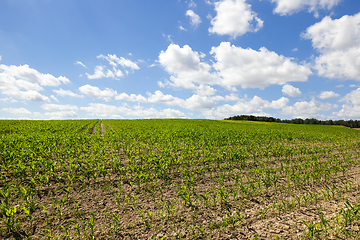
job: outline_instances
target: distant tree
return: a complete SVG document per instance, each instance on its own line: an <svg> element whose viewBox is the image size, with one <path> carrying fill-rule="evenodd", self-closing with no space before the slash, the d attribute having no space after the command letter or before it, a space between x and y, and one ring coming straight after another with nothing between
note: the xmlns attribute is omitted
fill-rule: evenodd
<svg viewBox="0 0 360 240"><path fill-rule="evenodd" d="M314 119L316 118L307 118L304 120L300 118L296 118L291 120L284 119L284 120L277 118L263 116L243 115L238 115L223 119L226 120L244 120L251 121L272 122L283 123L304 124L308 124L329 125L340 125L352 128L360 128L360 121L356 120L350 120L346 121L342 120L325 120L325 121Z"/></svg>

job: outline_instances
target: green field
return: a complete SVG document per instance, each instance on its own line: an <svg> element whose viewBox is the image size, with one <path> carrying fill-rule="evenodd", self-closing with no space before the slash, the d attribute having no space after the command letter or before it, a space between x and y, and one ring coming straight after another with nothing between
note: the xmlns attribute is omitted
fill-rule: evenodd
<svg viewBox="0 0 360 240"><path fill-rule="evenodd" d="M237 121L192 120L172 119L154 120L64 120L50 121L0 120L0 239L318 239L360 239L360 131L337 126L302 125Z"/></svg>

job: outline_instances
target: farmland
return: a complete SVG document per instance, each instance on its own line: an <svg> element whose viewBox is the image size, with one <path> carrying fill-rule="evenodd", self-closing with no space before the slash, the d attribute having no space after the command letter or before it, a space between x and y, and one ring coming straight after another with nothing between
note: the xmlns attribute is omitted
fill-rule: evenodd
<svg viewBox="0 0 360 240"><path fill-rule="evenodd" d="M152 120L75 120L35 121L0 120L0 239L317 239L357 239L360 234L360 131L339 126L301 125L239 121L186 120L178 119Z"/></svg>

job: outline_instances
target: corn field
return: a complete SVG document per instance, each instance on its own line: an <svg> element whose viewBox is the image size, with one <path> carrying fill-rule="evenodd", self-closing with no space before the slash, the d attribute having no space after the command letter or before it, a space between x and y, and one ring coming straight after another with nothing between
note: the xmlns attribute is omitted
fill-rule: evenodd
<svg viewBox="0 0 360 240"><path fill-rule="evenodd" d="M152 119L148 120L56 120L52 121L0 120L0 239L227 239L360 239L360 131L339 126L297 125L281 123L176 119Z"/></svg>

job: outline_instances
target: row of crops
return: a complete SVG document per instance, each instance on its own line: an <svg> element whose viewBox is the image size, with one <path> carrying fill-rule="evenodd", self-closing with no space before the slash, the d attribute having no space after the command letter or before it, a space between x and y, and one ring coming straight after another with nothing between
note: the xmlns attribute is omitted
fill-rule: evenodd
<svg viewBox="0 0 360 240"><path fill-rule="evenodd" d="M155 119L151 120L88 120L26 121L0 120L0 239L213 239L314 239L357 238L360 234L360 167L360 136L357 130L336 126L296 125L271 123L170 119L164 120Z"/></svg>

